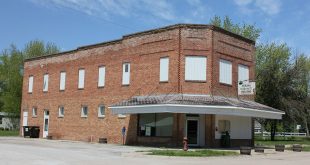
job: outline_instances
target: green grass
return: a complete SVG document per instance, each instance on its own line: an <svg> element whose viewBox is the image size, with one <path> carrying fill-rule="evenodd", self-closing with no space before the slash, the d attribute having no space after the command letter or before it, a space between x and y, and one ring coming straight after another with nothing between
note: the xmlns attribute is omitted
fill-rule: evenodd
<svg viewBox="0 0 310 165"><path fill-rule="evenodd" d="M0 130L0 136L18 136L19 135L19 131L17 130Z"/></svg>
<svg viewBox="0 0 310 165"><path fill-rule="evenodd" d="M263 139L260 137L255 137L255 145L272 146L276 145L277 144L291 145L296 144L306 145L310 145L310 138L308 137L276 137L275 141L271 141L270 138Z"/></svg>
<svg viewBox="0 0 310 165"><path fill-rule="evenodd" d="M151 152L147 155L154 155L169 156L173 156L190 157L201 157L218 156L228 156L239 155L239 153L232 151L224 151L206 150L196 150L192 151L174 150L151 150L146 152Z"/></svg>

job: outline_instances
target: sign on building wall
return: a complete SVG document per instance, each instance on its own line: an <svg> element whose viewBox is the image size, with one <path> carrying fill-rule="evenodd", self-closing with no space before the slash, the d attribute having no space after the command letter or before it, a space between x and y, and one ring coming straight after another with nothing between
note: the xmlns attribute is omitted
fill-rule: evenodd
<svg viewBox="0 0 310 165"><path fill-rule="evenodd" d="M238 95L254 95L255 91L255 82L245 81L239 81L238 86Z"/></svg>

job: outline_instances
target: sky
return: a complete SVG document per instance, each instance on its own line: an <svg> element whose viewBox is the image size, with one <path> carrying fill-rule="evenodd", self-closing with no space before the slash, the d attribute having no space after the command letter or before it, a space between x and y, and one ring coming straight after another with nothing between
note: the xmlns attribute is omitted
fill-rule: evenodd
<svg viewBox="0 0 310 165"><path fill-rule="evenodd" d="M2 0L0 3L0 50L7 48L12 44L22 49L28 41L36 39L54 43L61 48L62 51L71 50L80 46L92 44L121 38L123 35L156 28L179 23L189 23L208 24L211 18L217 15L223 17L227 15L236 23L241 23L254 24L263 30L262 34L257 43L265 43L269 42L286 43L295 51L299 53L304 53L310 56L310 19L309 15L310 11L310 0Z"/></svg>

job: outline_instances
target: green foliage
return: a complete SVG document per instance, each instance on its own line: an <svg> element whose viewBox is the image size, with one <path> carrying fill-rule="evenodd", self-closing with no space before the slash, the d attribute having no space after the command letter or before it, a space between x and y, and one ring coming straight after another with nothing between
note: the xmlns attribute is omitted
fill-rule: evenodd
<svg viewBox="0 0 310 165"><path fill-rule="evenodd" d="M220 27L224 29L229 31L247 38L255 41L256 40L260 37L260 33L263 31L259 28L258 29L255 25L245 24L247 23L239 24L234 24L231 19L227 16L225 16L223 20L218 16L213 16L215 17L211 18L210 23L211 24L215 26Z"/></svg>
<svg viewBox="0 0 310 165"><path fill-rule="evenodd" d="M149 155L154 155L171 156L175 156L192 157L201 157L218 156L227 156L240 155L236 152L232 151L225 151L207 150L196 150L192 151L174 150L151 150Z"/></svg>
<svg viewBox="0 0 310 165"><path fill-rule="evenodd" d="M20 115L21 100L22 94L23 69L23 59L30 58L59 52L59 49L53 44L49 43L45 44L43 41L35 40L36 41L31 41L27 44L23 50L19 50L13 45L10 46L10 48L3 50L0 54L0 111L3 111L15 117Z"/></svg>
<svg viewBox="0 0 310 165"><path fill-rule="evenodd" d="M18 136L19 134L19 130L1 130L0 128L0 137L3 136Z"/></svg>

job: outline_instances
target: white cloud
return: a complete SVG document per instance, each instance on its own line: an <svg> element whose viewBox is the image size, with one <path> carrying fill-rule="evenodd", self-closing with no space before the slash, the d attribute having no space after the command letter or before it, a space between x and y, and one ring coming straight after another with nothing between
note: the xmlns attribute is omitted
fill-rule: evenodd
<svg viewBox="0 0 310 165"><path fill-rule="evenodd" d="M167 21L173 20L176 18L173 5L170 4L168 0L158 0L154 1L150 0L29 0L32 2L39 5L47 7L66 8L70 9L87 14L87 15L98 16L111 19L114 16L125 16L123 17L139 16L138 13L149 15L158 18L156 19L169 20Z"/></svg>
<svg viewBox="0 0 310 165"><path fill-rule="evenodd" d="M256 10L259 11L261 11L269 15L274 15L279 13L282 5L280 0L234 0L235 4L239 6L241 11L246 14L248 14Z"/></svg>

